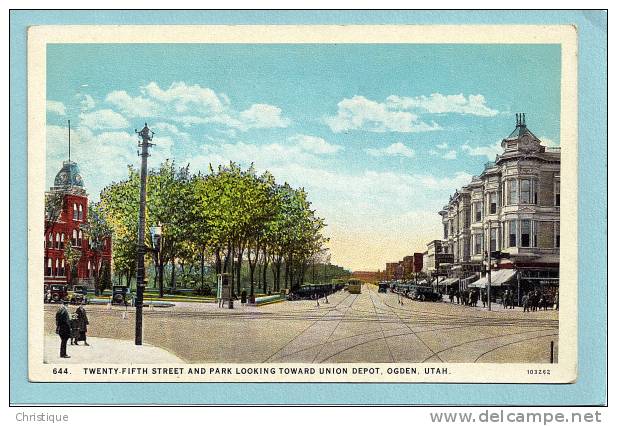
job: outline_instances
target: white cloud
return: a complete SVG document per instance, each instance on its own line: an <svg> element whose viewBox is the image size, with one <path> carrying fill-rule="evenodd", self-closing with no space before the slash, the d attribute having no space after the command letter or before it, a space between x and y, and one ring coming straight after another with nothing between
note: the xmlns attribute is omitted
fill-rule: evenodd
<svg viewBox="0 0 617 426"><path fill-rule="evenodd" d="M499 140L493 144L489 146L477 146L473 147L466 143L461 146L461 149L469 155L474 156L484 156L490 161L495 160L495 156L502 153L503 149L501 146L501 140Z"/></svg>
<svg viewBox="0 0 617 426"><path fill-rule="evenodd" d="M66 110L65 106L62 102L50 100L46 100L46 108L47 112L49 112L54 113L58 115L65 116L66 114Z"/></svg>
<svg viewBox="0 0 617 426"><path fill-rule="evenodd" d="M541 141L542 145L549 147L560 147L560 142L556 141L553 140L545 136L541 137L538 139Z"/></svg>
<svg viewBox="0 0 617 426"><path fill-rule="evenodd" d="M125 90L117 90L109 93L106 97L105 101L113 105L121 111L124 114L129 117L140 117L145 119L156 115L157 110L155 102L152 101L141 96L131 97Z"/></svg>
<svg viewBox="0 0 617 426"><path fill-rule="evenodd" d="M404 97L393 95L387 98L387 102L391 105L405 110L414 109L424 112L433 114L454 113L490 117L497 115L499 111L490 108L486 106L486 100L483 95L479 94L466 96L462 94L452 95L444 95L440 93L434 93L428 96Z"/></svg>
<svg viewBox="0 0 617 426"><path fill-rule="evenodd" d="M411 158L415 156L415 153L412 149L400 142L397 142L392 144L387 147L379 149L375 148L369 148L364 150L370 155L376 157L383 156L399 156Z"/></svg>
<svg viewBox="0 0 617 426"><path fill-rule="evenodd" d="M453 160L457 158L457 152L454 150L449 150L443 154L442 158L448 160Z"/></svg>
<svg viewBox="0 0 617 426"><path fill-rule="evenodd" d="M444 150L448 148L448 143L444 142L443 143L435 145L436 147L436 148Z"/></svg>
<svg viewBox="0 0 617 426"><path fill-rule="evenodd" d="M350 99L344 99L338 103L338 110L335 116L326 117L325 121L332 131L336 133L352 130L362 130L376 132L419 132L435 130L441 129L436 123L428 124L419 120L417 116L407 111L403 111L392 109L389 105L373 101L361 96L356 96Z"/></svg>
<svg viewBox="0 0 617 426"><path fill-rule="evenodd" d="M153 122L148 126L156 130L155 137L157 137L157 141L161 136L169 136L182 141L187 142L191 140L191 137L189 133L179 130L178 127L173 124L165 122Z"/></svg>
<svg viewBox="0 0 617 426"><path fill-rule="evenodd" d="M331 144L322 138L319 137L301 134L297 134L289 138L290 141L298 144L303 150L317 154L331 154L340 151L343 147L339 145Z"/></svg>
<svg viewBox="0 0 617 426"><path fill-rule="evenodd" d="M189 85L184 82L174 82L166 89L162 88L155 82L151 82L140 88L141 96L132 96L124 90L111 91L106 97L106 101L128 117L157 118L178 122L187 127L210 123L218 124L230 129L245 131L252 129L277 128L287 127L290 123L288 118L284 118L280 107L263 103L255 103L242 111L232 108L229 98L224 93L217 93L212 89L198 85Z"/></svg>
<svg viewBox="0 0 617 426"><path fill-rule="evenodd" d="M228 104L228 99L224 96L220 96L210 88L202 87L198 84L192 85L188 85L184 82L173 82L168 89L161 89L156 82L151 82L142 88L142 93L153 99L163 103L172 105L174 110L179 113L184 113L190 111L196 111L203 114L222 112Z"/></svg>
<svg viewBox="0 0 617 426"><path fill-rule="evenodd" d="M282 110L278 107L266 104L253 104L250 108L240 113L240 117L241 121L240 128L283 128L289 126L289 120L284 118L281 116Z"/></svg>
<svg viewBox="0 0 617 426"><path fill-rule="evenodd" d="M130 126L129 125L128 121L120 114L110 109L99 110L80 114L80 124L93 130L116 129L124 129Z"/></svg>
<svg viewBox="0 0 617 426"><path fill-rule="evenodd" d="M96 103L92 96L91 96L87 94L82 94L84 95L77 95L80 100L80 105L81 111L85 111L92 110L96 105Z"/></svg>

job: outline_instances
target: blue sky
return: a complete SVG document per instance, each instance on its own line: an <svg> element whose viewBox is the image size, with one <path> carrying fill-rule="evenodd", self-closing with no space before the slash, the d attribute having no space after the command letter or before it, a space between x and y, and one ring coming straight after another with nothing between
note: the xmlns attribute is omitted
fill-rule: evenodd
<svg viewBox="0 0 617 426"><path fill-rule="evenodd" d="M72 125L72 159L79 163L90 198L96 200L103 186L126 177L126 164L138 164L135 128L141 129L145 120L156 133L151 165L170 157L182 165L189 163L194 171L231 160L247 165L254 161L257 170L271 170L278 179L306 188L315 208L327 223L333 262L354 269L377 269L414 251L424 251L426 242L440 237L441 227L438 211L453 191L481 172L484 163L501 151L498 142L515 128L515 112L526 112L528 127L547 145L559 145L560 77L560 49L558 45L305 45L65 44L47 46L47 147L46 182L49 187L67 154L67 119Z"/></svg>

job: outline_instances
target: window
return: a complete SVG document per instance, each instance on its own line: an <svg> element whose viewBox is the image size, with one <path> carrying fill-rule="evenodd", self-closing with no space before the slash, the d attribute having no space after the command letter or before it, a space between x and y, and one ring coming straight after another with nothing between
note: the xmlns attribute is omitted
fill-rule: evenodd
<svg viewBox="0 0 617 426"><path fill-rule="evenodd" d="M59 275L60 264L59 259L56 259L55 264L56 277L58 275Z"/></svg>
<svg viewBox="0 0 617 426"><path fill-rule="evenodd" d="M490 231L490 249L491 253L497 250L497 233L498 229L496 228L491 228Z"/></svg>
<svg viewBox="0 0 617 426"><path fill-rule="evenodd" d="M83 220L83 207L84 206L80 205L78 207L78 218L79 220Z"/></svg>
<svg viewBox="0 0 617 426"><path fill-rule="evenodd" d="M63 249L64 249L65 234L63 232L61 235L60 244L60 248Z"/></svg>
<svg viewBox="0 0 617 426"><path fill-rule="evenodd" d="M46 266L45 271L45 276L52 276L52 260L51 258L47 258Z"/></svg>
<svg viewBox="0 0 617 426"><path fill-rule="evenodd" d="M516 238L517 236L516 221L513 220L508 222L509 230L509 247L516 247Z"/></svg>
<svg viewBox="0 0 617 426"><path fill-rule="evenodd" d="M73 246L77 246L77 230L74 229L72 233L72 238L71 245Z"/></svg>
<svg viewBox="0 0 617 426"><path fill-rule="evenodd" d="M474 216L475 222L480 222L482 219L482 203L480 202L475 202L474 205L474 210L475 218Z"/></svg>
<svg viewBox="0 0 617 426"><path fill-rule="evenodd" d="M65 276L65 262L64 258L61 262L60 267L60 269L58 273L59 276Z"/></svg>
<svg viewBox="0 0 617 426"><path fill-rule="evenodd" d="M88 277L91 277L92 275L91 263L92 262L88 261L87 268Z"/></svg>
<svg viewBox="0 0 617 426"><path fill-rule="evenodd" d="M496 214L497 212L497 194L496 192L492 192L490 193L489 194L489 214Z"/></svg>
<svg viewBox="0 0 617 426"><path fill-rule="evenodd" d="M82 246L83 236L81 229L78 233L77 246L81 247Z"/></svg>
<svg viewBox="0 0 617 426"><path fill-rule="evenodd" d="M560 182L561 181L557 180L554 185L554 194L555 198L554 202L555 206L560 206Z"/></svg>
<svg viewBox="0 0 617 426"><path fill-rule="evenodd" d="M73 206L73 220L77 220L78 218L78 211L77 204L74 203Z"/></svg>
<svg viewBox="0 0 617 426"><path fill-rule="evenodd" d="M521 233L521 247L530 247L531 229L531 222L529 219L525 219L520 221Z"/></svg>
<svg viewBox="0 0 617 426"><path fill-rule="evenodd" d="M555 222L555 248L559 248L560 246L560 222Z"/></svg>
<svg viewBox="0 0 617 426"><path fill-rule="evenodd" d="M56 240L55 248L59 249L61 248L60 245L60 234L58 233L56 233L55 242Z"/></svg>
<svg viewBox="0 0 617 426"><path fill-rule="evenodd" d="M47 243L47 248L53 248L53 235L51 232L48 236Z"/></svg>
<svg viewBox="0 0 617 426"><path fill-rule="evenodd" d="M474 237L474 254L481 254L482 252L482 235L480 234L475 234Z"/></svg>
<svg viewBox="0 0 617 426"><path fill-rule="evenodd" d="M531 202L531 187L530 180L526 179L524 179L520 181L520 203L525 204L530 204Z"/></svg>
<svg viewBox="0 0 617 426"><path fill-rule="evenodd" d="M510 205L518 204L518 181L514 180L509 180L508 183L508 195L507 204Z"/></svg>

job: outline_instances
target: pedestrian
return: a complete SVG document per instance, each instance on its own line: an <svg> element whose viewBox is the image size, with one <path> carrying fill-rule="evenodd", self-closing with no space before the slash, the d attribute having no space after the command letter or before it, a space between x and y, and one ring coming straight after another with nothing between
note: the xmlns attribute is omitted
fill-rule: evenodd
<svg viewBox="0 0 617 426"><path fill-rule="evenodd" d="M524 294L522 299L522 303L524 312L529 312L529 298L530 298L529 294Z"/></svg>
<svg viewBox="0 0 617 426"><path fill-rule="evenodd" d="M555 310L559 310L559 291L557 290L555 294L554 303L554 308Z"/></svg>
<svg viewBox="0 0 617 426"><path fill-rule="evenodd" d="M60 351L60 358L70 358L66 351L67 349L67 342L71 336L71 331L70 316L66 306L68 304L68 300L64 299L62 302L56 313L56 334L58 334L61 340Z"/></svg>
<svg viewBox="0 0 617 426"><path fill-rule="evenodd" d="M52 296L51 289L48 289L46 295L45 302L47 303L51 303L52 299Z"/></svg>
<svg viewBox="0 0 617 426"><path fill-rule="evenodd" d="M77 321L77 338L75 344L77 345L79 341L83 341L86 346L90 346L86 340L87 327L89 323L86 312L84 306L84 302L82 301L76 311Z"/></svg>

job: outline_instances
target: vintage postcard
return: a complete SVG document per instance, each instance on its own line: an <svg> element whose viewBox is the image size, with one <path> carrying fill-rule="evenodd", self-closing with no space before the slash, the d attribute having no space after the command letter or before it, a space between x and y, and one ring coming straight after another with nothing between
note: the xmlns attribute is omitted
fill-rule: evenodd
<svg viewBox="0 0 617 426"><path fill-rule="evenodd" d="M575 26L556 25L196 26L32 26L28 33L28 63L29 379L38 382L370 382L569 383L577 380L577 34Z"/></svg>

